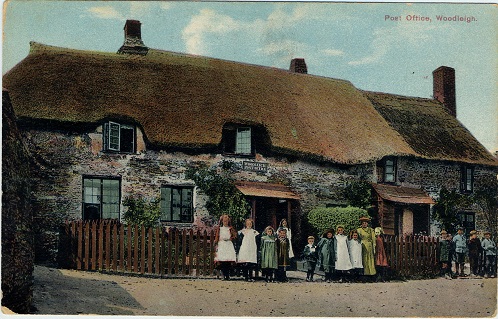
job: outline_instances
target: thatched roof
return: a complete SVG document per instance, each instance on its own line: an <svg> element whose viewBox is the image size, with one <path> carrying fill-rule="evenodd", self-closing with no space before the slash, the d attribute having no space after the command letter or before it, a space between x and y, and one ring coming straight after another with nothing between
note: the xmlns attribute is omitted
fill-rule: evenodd
<svg viewBox="0 0 498 319"><path fill-rule="evenodd" d="M448 113L443 105L436 100L423 98L402 96L398 95L374 92L363 92L379 112L404 139L416 153L418 157L482 164L497 165L498 161L486 149L456 118Z"/></svg>
<svg viewBox="0 0 498 319"><path fill-rule="evenodd" d="M422 155L429 158L434 154L419 153L401 131L397 132L390 118L387 122L364 94L347 81L291 72L279 69L151 49L146 56L74 50L32 43L30 54L3 77L4 85L9 90L16 114L22 120L44 120L67 123L96 123L112 117L132 119L143 128L148 143L158 147L216 147L221 141L223 124L228 123L249 124L264 128L268 134L272 150L280 153L304 156L344 164L352 164L372 162L388 155L413 156ZM459 161L475 155L458 155ZM480 152L481 159L486 157Z"/></svg>

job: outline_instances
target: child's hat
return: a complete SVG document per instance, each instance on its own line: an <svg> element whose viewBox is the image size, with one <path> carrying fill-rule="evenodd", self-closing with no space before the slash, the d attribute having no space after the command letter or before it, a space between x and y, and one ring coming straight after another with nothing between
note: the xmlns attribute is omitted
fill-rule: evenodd
<svg viewBox="0 0 498 319"><path fill-rule="evenodd" d="M444 230L442 230L441 233L441 235L446 234L448 233Z"/></svg>
<svg viewBox="0 0 498 319"><path fill-rule="evenodd" d="M491 232L489 231L484 231L484 235L488 234L491 235Z"/></svg>
<svg viewBox="0 0 498 319"><path fill-rule="evenodd" d="M457 230L464 230L464 227L462 226L458 226Z"/></svg>
<svg viewBox="0 0 498 319"><path fill-rule="evenodd" d="M470 230L470 235L473 235L477 233L477 231L476 230L472 230L471 232Z"/></svg>
<svg viewBox="0 0 498 319"><path fill-rule="evenodd" d="M315 239L314 236L308 236L307 240L308 239Z"/></svg>

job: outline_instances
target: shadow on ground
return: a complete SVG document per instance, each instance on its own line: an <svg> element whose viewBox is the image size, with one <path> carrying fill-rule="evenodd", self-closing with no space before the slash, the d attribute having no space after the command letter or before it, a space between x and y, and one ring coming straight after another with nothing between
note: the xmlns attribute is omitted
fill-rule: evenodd
<svg viewBox="0 0 498 319"><path fill-rule="evenodd" d="M35 266L34 275L34 281L33 304L36 310L33 314L58 314L73 315L84 314L107 315L133 315L135 311L144 309L129 293L115 282L111 281L92 279L90 274L80 272L75 276L66 275L58 269Z"/></svg>

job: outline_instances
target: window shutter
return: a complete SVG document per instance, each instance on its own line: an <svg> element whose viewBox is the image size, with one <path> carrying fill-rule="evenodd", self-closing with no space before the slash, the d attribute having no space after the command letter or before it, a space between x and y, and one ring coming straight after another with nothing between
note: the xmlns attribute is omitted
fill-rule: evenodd
<svg viewBox="0 0 498 319"><path fill-rule="evenodd" d="M103 130L103 149L105 150L109 150L109 142L108 144L109 138L109 123L104 123Z"/></svg>
<svg viewBox="0 0 498 319"><path fill-rule="evenodd" d="M112 122L109 122L109 133L108 144L109 150L118 151L120 151L120 133L121 127L120 129L120 124Z"/></svg>

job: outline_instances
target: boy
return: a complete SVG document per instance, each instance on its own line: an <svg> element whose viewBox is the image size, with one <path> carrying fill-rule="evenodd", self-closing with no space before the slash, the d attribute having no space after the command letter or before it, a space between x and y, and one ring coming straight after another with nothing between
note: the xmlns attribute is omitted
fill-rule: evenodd
<svg viewBox="0 0 498 319"><path fill-rule="evenodd" d="M455 253L456 257L455 264L456 271L455 272L456 275L465 276L464 270L465 258L465 254L467 250L467 241L465 236L463 233L464 230L463 227L459 227L457 231L457 236L456 234L453 238L453 242L455 243Z"/></svg>
<svg viewBox="0 0 498 319"><path fill-rule="evenodd" d="M485 274L485 278L489 277L494 278L496 273L496 254L497 254L495 242L491 239L491 234L488 230L484 234L485 238L483 239L481 244L484 251L486 257Z"/></svg>
<svg viewBox="0 0 498 319"><path fill-rule="evenodd" d="M288 281L286 274L286 269L290 264L289 252L290 248L290 243L287 237L287 231L283 228L278 228L277 251L277 258L278 262L277 275L277 281L284 282Z"/></svg>
<svg viewBox="0 0 498 319"><path fill-rule="evenodd" d="M470 238L468 244L469 257L470 267L470 275L473 276L478 276L479 274L479 262L482 251L482 248L481 243L478 237L477 238L477 233L474 229L470 233Z"/></svg>
<svg viewBox="0 0 498 319"><path fill-rule="evenodd" d="M441 265L441 273L440 271L441 276L443 276L447 279L452 279L451 276L451 242L448 238L446 230L442 230L441 233L441 239L439 249L439 258Z"/></svg>
<svg viewBox="0 0 498 319"><path fill-rule="evenodd" d="M307 274L306 281L308 282L313 281L314 272L316 265L318 257L316 246L314 243L314 236L308 236L307 241L308 239L308 245L305 246L303 253L303 257L305 260L307 264Z"/></svg>
<svg viewBox="0 0 498 319"><path fill-rule="evenodd" d="M335 268L336 255L335 251L336 243L335 245L334 231L331 229L325 231L317 246L317 249L320 262L320 267L325 273L325 281L330 284Z"/></svg>

